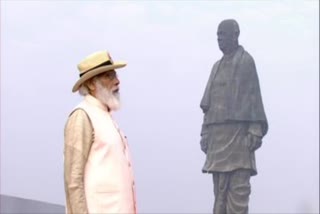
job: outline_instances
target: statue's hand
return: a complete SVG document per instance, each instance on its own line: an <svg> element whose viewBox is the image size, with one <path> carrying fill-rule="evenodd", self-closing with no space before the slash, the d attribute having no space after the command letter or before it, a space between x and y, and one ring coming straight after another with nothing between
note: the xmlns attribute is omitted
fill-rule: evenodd
<svg viewBox="0 0 320 214"><path fill-rule="evenodd" d="M249 149L250 151L254 151L261 147L262 141L262 137L248 133Z"/></svg>
<svg viewBox="0 0 320 214"><path fill-rule="evenodd" d="M203 135L202 134L200 143L201 147L201 150L206 154L207 153L208 143L207 134Z"/></svg>

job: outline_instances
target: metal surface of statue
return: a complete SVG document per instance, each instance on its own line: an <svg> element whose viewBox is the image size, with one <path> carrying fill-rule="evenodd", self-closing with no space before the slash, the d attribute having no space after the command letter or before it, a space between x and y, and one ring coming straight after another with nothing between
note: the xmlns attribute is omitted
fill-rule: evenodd
<svg viewBox="0 0 320 214"><path fill-rule="evenodd" d="M218 214L243 214L248 213L249 196L251 192L250 177L257 174L255 156L255 152L261 145L262 139L266 134L268 130L268 124L263 105L258 77L253 57L238 43L238 39L240 32L238 23L232 19L228 19L223 21L219 24L217 33L219 48L223 53L223 57L215 63L212 69L200 106L204 114L204 118L201 133L201 149L206 155L206 160L202 170L203 173L211 173L213 178L214 194L215 199L214 202L213 213Z"/></svg>

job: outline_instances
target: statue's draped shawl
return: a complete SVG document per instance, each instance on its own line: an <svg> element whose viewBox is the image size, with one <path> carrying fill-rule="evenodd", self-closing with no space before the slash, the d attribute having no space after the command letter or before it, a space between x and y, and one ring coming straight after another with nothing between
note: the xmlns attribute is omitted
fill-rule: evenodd
<svg viewBox="0 0 320 214"><path fill-rule="evenodd" d="M262 126L264 136L267 132L268 124L263 105L259 82L254 60L250 54L244 50L242 46L239 46L232 59L232 70L230 74L230 82L229 86L226 90L225 111L221 112L225 122L232 121L236 121L259 122ZM210 124L215 123L214 114L210 114L214 101L210 95L211 90L214 85L212 84L216 74L220 68L221 59L213 66L200 106L205 114L205 123Z"/></svg>

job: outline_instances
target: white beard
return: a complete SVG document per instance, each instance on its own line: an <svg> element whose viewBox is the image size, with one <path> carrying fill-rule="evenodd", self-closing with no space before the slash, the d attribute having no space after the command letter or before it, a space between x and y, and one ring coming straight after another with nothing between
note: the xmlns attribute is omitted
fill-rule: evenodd
<svg viewBox="0 0 320 214"><path fill-rule="evenodd" d="M116 111L120 109L120 96L119 92L112 92L112 90L110 90L102 85L100 81L96 81L95 84L97 90L96 97L97 99L105 105L112 111Z"/></svg>

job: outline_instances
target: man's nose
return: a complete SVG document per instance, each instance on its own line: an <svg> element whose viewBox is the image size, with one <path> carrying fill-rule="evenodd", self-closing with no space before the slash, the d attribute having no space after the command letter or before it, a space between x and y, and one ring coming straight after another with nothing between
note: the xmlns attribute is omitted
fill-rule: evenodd
<svg viewBox="0 0 320 214"><path fill-rule="evenodd" d="M116 76L114 80L115 80L115 84L117 87L120 83L120 81L117 76Z"/></svg>

